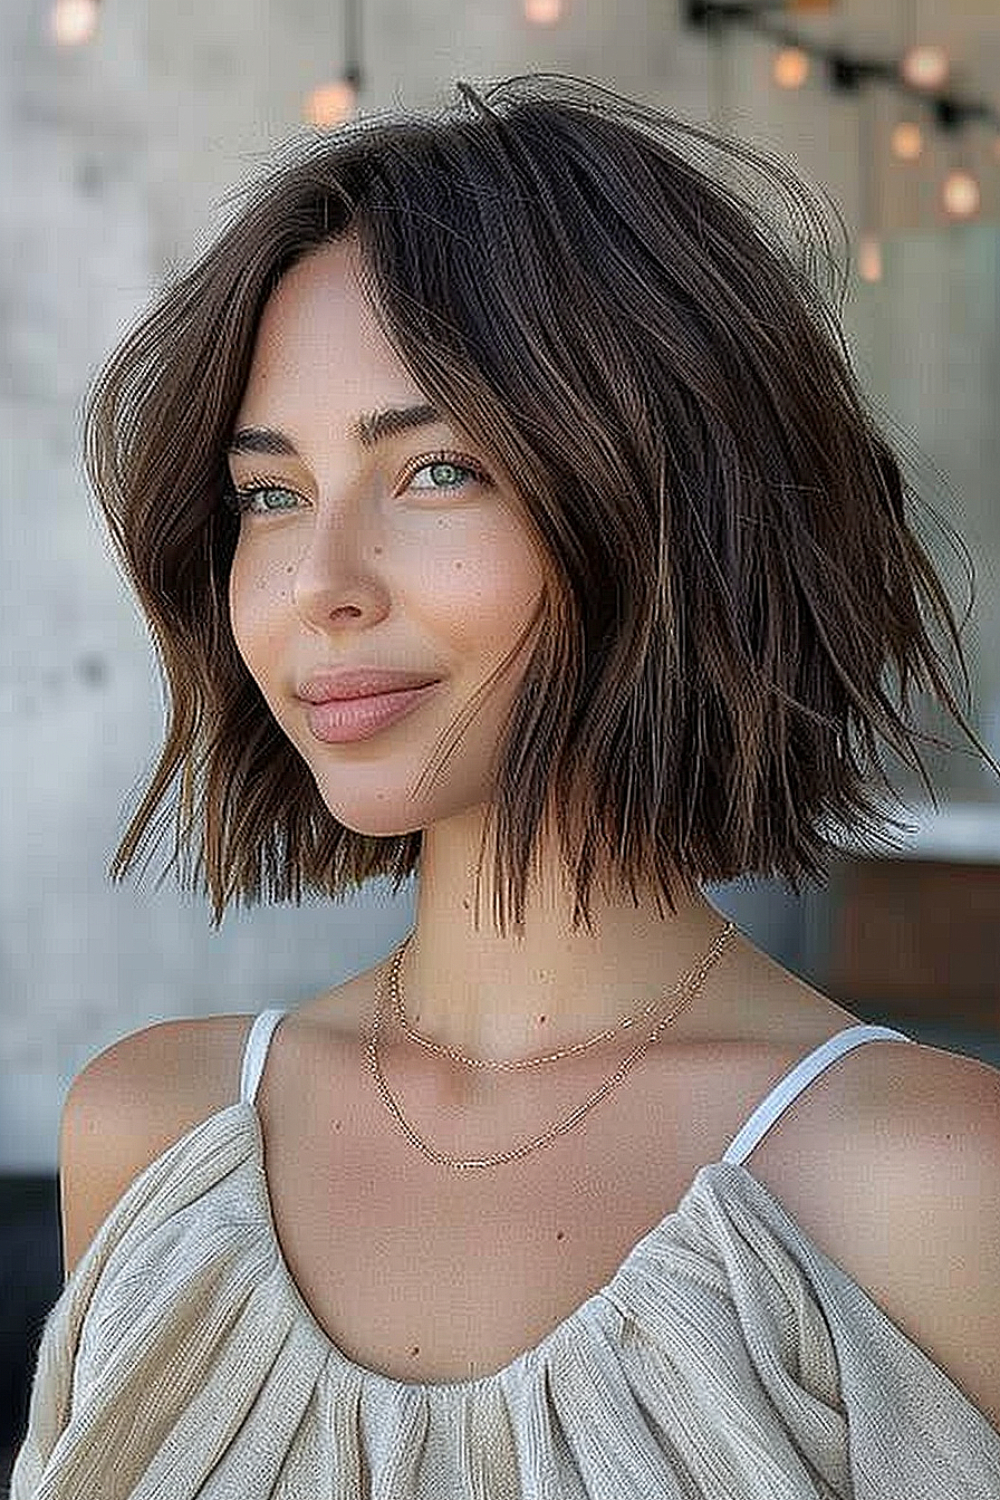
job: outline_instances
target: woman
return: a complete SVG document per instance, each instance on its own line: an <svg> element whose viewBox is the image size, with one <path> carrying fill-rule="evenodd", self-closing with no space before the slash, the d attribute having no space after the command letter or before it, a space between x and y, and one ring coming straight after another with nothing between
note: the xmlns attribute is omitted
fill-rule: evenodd
<svg viewBox="0 0 1000 1500"><path fill-rule="evenodd" d="M215 245L131 336L95 390L87 433L90 473L156 637L171 693L163 759L118 855L118 873L135 861L174 782L179 783L177 850L221 914L230 901L343 894L375 875L420 873L414 932L386 961L294 1010L169 1022L120 1040L78 1075L67 1099L59 1148L68 1282L46 1325L12 1497L41 1497L637 1497L972 1497L1000 1484L1000 1080L993 1070L856 1019L753 947L704 896L703 885L756 874L818 878L837 831L877 832L889 819L871 789L881 739L922 768L905 710L912 681L932 690L970 737L926 619L961 653L949 601L907 521L898 464L864 410L833 320L809 272L772 229L680 148L712 147L800 205L793 178L666 116L576 81L524 78L431 116L376 119L323 139L260 183Z"/></svg>

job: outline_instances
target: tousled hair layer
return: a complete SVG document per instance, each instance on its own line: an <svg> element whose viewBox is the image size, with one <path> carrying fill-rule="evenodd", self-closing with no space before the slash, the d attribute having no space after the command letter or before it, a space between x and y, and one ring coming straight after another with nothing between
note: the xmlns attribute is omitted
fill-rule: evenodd
<svg viewBox="0 0 1000 1500"><path fill-rule="evenodd" d="M501 742L487 837L495 921L520 926L538 852L556 848L575 892L573 923L588 922L593 886L674 903L675 890L752 875L818 879L840 838L879 839L899 824L879 801L883 744L917 769L933 798L910 715L914 687L933 694L987 760L952 691L952 670L969 683L953 612L937 572L907 521L902 470L860 396L836 316L816 274L830 252L823 221L790 169L698 127L580 80L532 75L478 91L460 84L458 102L435 113L378 115L295 147L255 186L209 251L165 292L106 367L92 391L85 430L88 471L158 647L170 707L162 756L111 868L120 876L161 829L175 790L173 863L209 893L217 921L230 902L342 895L378 875L400 884L419 864L421 832L376 839L338 824L240 659L230 627L226 587L239 524L226 505L225 454L250 367L261 311L285 271L313 250L348 233L357 239L367 292L388 338L422 389L512 475L550 574L544 621ZM800 218L789 244L756 201L724 185L736 168L758 173L766 196Z"/></svg>

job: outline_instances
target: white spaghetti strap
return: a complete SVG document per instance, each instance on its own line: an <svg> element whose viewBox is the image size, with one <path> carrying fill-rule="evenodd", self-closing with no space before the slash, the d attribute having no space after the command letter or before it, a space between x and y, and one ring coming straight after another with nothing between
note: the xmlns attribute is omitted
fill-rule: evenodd
<svg viewBox="0 0 1000 1500"><path fill-rule="evenodd" d="M833 1062L858 1045L875 1040L915 1040L892 1028L865 1024L859 1024L844 1029L821 1044L791 1069L758 1105L731 1142L722 1159L730 1163L742 1163L787 1108L810 1083Z"/></svg>
<svg viewBox="0 0 1000 1500"><path fill-rule="evenodd" d="M241 1074L241 1101L254 1103L272 1035L277 1025L288 1011L284 1009L269 1008L259 1014L253 1022L245 1044Z"/></svg>

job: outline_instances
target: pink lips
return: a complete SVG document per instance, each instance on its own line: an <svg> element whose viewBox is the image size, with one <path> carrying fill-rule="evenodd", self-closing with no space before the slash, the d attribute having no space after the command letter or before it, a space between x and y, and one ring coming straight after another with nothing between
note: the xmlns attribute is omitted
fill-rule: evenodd
<svg viewBox="0 0 1000 1500"><path fill-rule="evenodd" d="M414 710L438 683L421 674L383 671L375 669L360 668L336 672L320 672L306 679L297 689L297 695L306 705L306 715L312 735L325 743L341 743L368 738Z"/></svg>
<svg viewBox="0 0 1000 1500"><path fill-rule="evenodd" d="M363 667L359 668L319 672L306 679L297 689L298 697L315 704L373 696L428 685L432 680L424 674Z"/></svg>

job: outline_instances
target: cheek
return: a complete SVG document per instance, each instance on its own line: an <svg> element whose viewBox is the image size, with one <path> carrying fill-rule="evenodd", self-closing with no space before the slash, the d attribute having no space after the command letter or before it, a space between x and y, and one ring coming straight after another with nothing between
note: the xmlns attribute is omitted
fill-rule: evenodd
<svg viewBox="0 0 1000 1500"><path fill-rule="evenodd" d="M273 638L274 611L282 595L287 596L289 591L288 571L274 563L269 564L251 554L248 549L237 546L229 574L228 595L230 626L237 649L251 675L258 679L261 671L267 668L267 642Z"/></svg>
<svg viewBox="0 0 1000 1500"><path fill-rule="evenodd" d="M449 566L441 570L440 585L451 590L457 598L464 593L471 608L471 617L488 629L502 629L505 622L521 618L541 597L545 584L545 575L541 560L527 537L508 523L484 528L475 537L463 537L449 559Z"/></svg>
<svg viewBox="0 0 1000 1500"><path fill-rule="evenodd" d="M545 591L545 575L534 553L518 549L512 552L502 553L494 560L493 567L484 584L484 609L488 613L490 600L495 600L498 614L497 627L501 627L505 615L509 626L520 628L538 613Z"/></svg>
<svg viewBox="0 0 1000 1500"><path fill-rule="evenodd" d="M248 634L246 626L247 570L238 547L230 568L228 583L228 600L230 627L237 649L245 664L249 666L246 647Z"/></svg>

